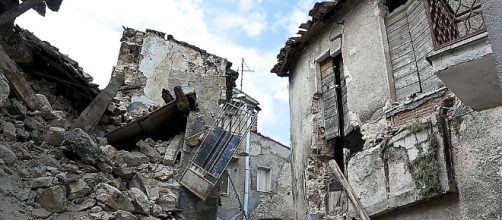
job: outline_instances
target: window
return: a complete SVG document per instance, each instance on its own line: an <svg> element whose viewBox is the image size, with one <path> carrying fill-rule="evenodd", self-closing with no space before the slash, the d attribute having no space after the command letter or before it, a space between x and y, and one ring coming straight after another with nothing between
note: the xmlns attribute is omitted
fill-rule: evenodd
<svg viewBox="0 0 502 220"><path fill-rule="evenodd" d="M270 192L271 190L271 170L268 168L259 167L257 171L257 191L264 192Z"/></svg>
<svg viewBox="0 0 502 220"><path fill-rule="evenodd" d="M229 181L230 183L228 172L224 172L221 177L220 180L220 187L219 191L220 195L228 195L230 190L229 189Z"/></svg>

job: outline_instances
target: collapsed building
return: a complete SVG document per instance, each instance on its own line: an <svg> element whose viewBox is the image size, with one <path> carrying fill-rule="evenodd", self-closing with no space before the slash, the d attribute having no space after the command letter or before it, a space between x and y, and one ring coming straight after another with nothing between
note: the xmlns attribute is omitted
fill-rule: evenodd
<svg viewBox="0 0 502 220"><path fill-rule="evenodd" d="M158 31L149 30L145 32L124 28L118 60L107 87L100 91L86 72L73 60L48 43L10 22L1 32L0 63L0 106L2 135L0 135L0 219L217 219L220 178L233 156L256 120L258 109L235 98L234 88L238 73L230 69L231 62ZM194 176L206 181L205 187L199 187ZM54 8L53 3L59 1L45 1L43 6ZM25 3L10 5L16 10L32 0ZM253 140L270 140L261 136L253 136ZM8 11L8 7L1 3L0 12Z"/></svg>
<svg viewBox="0 0 502 220"><path fill-rule="evenodd" d="M502 136L499 131L502 123L502 80L500 34L501 13L499 1L397 0L396 1L348 0L317 2L309 13L312 19L300 25L298 36L290 38L277 56L278 62L271 71L282 77L288 77L291 115L291 126L293 191L296 219L350 219L354 217L378 219L497 219L502 215L501 166Z"/></svg>

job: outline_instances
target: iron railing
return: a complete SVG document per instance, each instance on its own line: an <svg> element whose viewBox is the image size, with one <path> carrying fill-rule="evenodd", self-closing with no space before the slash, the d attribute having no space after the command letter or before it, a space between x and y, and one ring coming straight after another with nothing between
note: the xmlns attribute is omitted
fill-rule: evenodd
<svg viewBox="0 0 502 220"><path fill-rule="evenodd" d="M465 39L476 35L486 31L485 22L482 13L480 0L424 0L430 28L435 49L439 49Z"/></svg>

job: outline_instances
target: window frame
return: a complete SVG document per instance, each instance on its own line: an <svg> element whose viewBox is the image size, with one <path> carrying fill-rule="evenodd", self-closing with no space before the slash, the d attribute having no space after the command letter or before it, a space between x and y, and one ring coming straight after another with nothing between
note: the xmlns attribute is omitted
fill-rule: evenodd
<svg viewBox="0 0 502 220"><path fill-rule="evenodd" d="M272 174L271 170L273 170L269 167L258 167L256 171L256 191L259 192L264 192L268 193L272 192ZM260 179L261 181L260 174L259 176L261 170L265 171L266 176L264 181L266 181L265 185L265 189L262 189L260 186L263 184L260 184Z"/></svg>

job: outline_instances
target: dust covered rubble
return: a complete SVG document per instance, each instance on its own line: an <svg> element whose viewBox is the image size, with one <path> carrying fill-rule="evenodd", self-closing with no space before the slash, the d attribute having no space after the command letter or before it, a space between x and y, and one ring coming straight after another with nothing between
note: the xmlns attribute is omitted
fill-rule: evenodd
<svg viewBox="0 0 502 220"><path fill-rule="evenodd" d="M31 112L12 94L2 98L0 110L0 192L0 219L179 219L179 211L176 207L180 185L174 178L178 171L179 165L176 161L176 153L183 135L178 135L171 141L156 141L149 139L140 140L136 149L131 151L118 150L101 138L90 135L80 129L71 129L71 124L79 114L63 97L54 95L52 82L43 81L31 81L33 89L41 94L37 95L49 108L51 113Z"/></svg>

